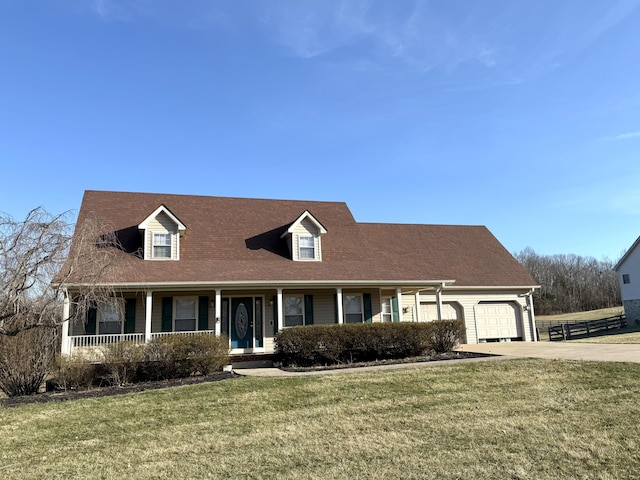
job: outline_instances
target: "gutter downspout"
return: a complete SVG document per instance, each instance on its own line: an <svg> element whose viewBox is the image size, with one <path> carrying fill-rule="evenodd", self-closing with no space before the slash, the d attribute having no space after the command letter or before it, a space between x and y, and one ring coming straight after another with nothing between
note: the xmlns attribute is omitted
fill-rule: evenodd
<svg viewBox="0 0 640 480"><path fill-rule="evenodd" d="M537 329L535 319L534 307L533 298L534 289L531 289L527 295L527 305L529 313L530 321L532 332L532 341L539 341L537 334Z"/></svg>
<svg viewBox="0 0 640 480"><path fill-rule="evenodd" d="M445 285L443 282L436 290L437 308L437 318L438 320L442 320L443 309L442 300L442 291Z"/></svg>

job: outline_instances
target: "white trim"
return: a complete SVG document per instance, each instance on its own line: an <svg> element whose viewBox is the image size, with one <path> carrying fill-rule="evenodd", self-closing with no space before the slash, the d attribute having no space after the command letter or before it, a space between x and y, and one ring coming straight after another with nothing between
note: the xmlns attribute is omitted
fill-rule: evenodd
<svg viewBox="0 0 640 480"><path fill-rule="evenodd" d="M303 286L312 286L328 288L336 288L340 285L345 285L351 287L374 287L382 289L391 289L398 286L402 286L407 290L419 289L424 290L433 290L442 284L449 285L453 284L456 280L427 280L423 281L407 280L382 281L376 280L299 280L295 281L279 280L254 280L246 281L237 281L204 282L200 281L170 282L126 282L118 284L91 284L96 286L107 285L120 289L139 288L164 288L168 290L191 289L195 288L208 289L222 287L248 287L265 290L276 288L294 289ZM540 286L503 287L461 287L460 290L529 290ZM89 284L67 283L67 287L81 288Z"/></svg>
<svg viewBox="0 0 640 480"><path fill-rule="evenodd" d="M342 324L344 323L343 302L343 297L342 288L337 288L336 291L337 296L338 318L338 324Z"/></svg>
<svg viewBox="0 0 640 480"><path fill-rule="evenodd" d="M302 321L301 326L306 326L306 319L305 298L305 294L288 294L283 296L283 310L286 303L287 298L300 298L301 302L301 311ZM284 312L284 316L283 320L284 328L290 328L286 324L286 309Z"/></svg>
<svg viewBox="0 0 640 480"><path fill-rule="evenodd" d="M283 289L278 287L277 292L277 326L278 326L277 330L280 331L284 326L284 316L283 293Z"/></svg>
<svg viewBox="0 0 640 480"><path fill-rule="evenodd" d="M379 294L380 306L380 322L385 323L385 315L389 315L388 323L393 323L393 295L382 295L381 290ZM384 312L384 306L385 302L388 302L389 309L388 313Z"/></svg>
<svg viewBox="0 0 640 480"><path fill-rule="evenodd" d="M172 321L172 332L179 333L187 331L198 331L199 309L199 296L197 295L194 296L191 295L187 296L173 296ZM194 307L195 317L195 326L194 330L183 330L176 332L175 325L177 310L177 299L186 300L194 300L195 308ZM181 319L184 320L189 320L187 319Z"/></svg>
<svg viewBox="0 0 640 480"><path fill-rule="evenodd" d="M296 227L307 217L318 229L321 235L327 233L326 228L307 210L305 210L290 226L281 236L282 239L288 234L293 234Z"/></svg>
<svg viewBox="0 0 640 480"><path fill-rule="evenodd" d="M125 300L122 298L112 298L107 302L101 303L97 305L96 310L96 335L105 335L124 334L125 322L126 322L125 307ZM104 323L101 318L103 313L101 309L106 306L110 306L117 303L121 304L116 307L116 311L119 315L120 328L120 332L116 333L110 332L105 334L100 332L100 323Z"/></svg>
<svg viewBox="0 0 640 480"><path fill-rule="evenodd" d="M222 314L222 289L216 289L215 292L215 336L221 336Z"/></svg>
<svg viewBox="0 0 640 480"><path fill-rule="evenodd" d="M186 230L186 226L164 205L162 204L152 213L147 217L138 225L138 229L148 229L148 224L151 220L156 218L159 213L165 213L177 226L179 231Z"/></svg>
<svg viewBox="0 0 640 480"><path fill-rule="evenodd" d="M221 296L220 303L226 300L228 301L227 322L227 332L231 353L262 353L266 351L265 347L267 335L265 331L266 323L266 307L264 295L240 294L228 295ZM237 298L251 298L251 310L253 322L251 329L251 347L247 348L231 348L232 336L231 327L232 318L233 304L232 300ZM262 341L263 347L255 347L256 338L255 334L256 330L256 323L258 320L256 317L256 300L259 299L261 304L261 313L259 321L261 322ZM216 328L221 328L222 322L222 318L216 325Z"/></svg>
<svg viewBox="0 0 640 480"><path fill-rule="evenodd" d="M149 290L146 292L145 315L145 342L149 342L152 337L152 321L153 299L153 291Z"/></svg>
<svg viewBox="0 0 640 480"><path fill-rule="evenodd" d="M364 292L350 292L343 295L343 299L346 307L346 297L358 297L360 301L360 319L361 319L359 323L365 323L364 302ZM346 315L352 315L346 312L345 308L345 313L343 313L344 317L344 323L352 323L350 322L346 322Z"/></svg>
<svg viewBox="0 0 640 480"><path fill-rule="evenodd" d="M403 303L402 298L402 291L401 287L396 289L396 293L398 308L398 321L400 322L404 321Z"/></svg>
<svg viewBox="0 0 640 480"><path fill-rule="evenodd" d="M154 260L173 260L173 256L174 234L168 231L149 230L150 238L150 255L149 259ZM169 256L155 256L155 250L156 246L161 247L169 247ZM160 244L156 245L155 237L160 235L169 238L169 245Z"/></svg>

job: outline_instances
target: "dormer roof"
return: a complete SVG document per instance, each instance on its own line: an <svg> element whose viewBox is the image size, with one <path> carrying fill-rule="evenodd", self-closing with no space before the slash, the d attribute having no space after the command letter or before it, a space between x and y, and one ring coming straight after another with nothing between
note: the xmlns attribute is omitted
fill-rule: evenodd
<svg viewBox="0 0 640 480"><path fill-rule="evenodd" d="M138 225L138 229L143 230L147 229L149 222L154 220L160 213L164 213L168 217L176 224L178 230L182 231L186 230L186 226L181 222L179 218L175 215L163 204L162 204L148 216Z"/></svg>
<svg viewBox="0 0 640 480"><path fill-rule="evenodd" d="M281 238L283 238L288 235L293 234L303 221L307 219L313 223L317 227L319 234L326 234L327 232L326 228L307 210L305 210L288 228L282 235Z"/></svg>

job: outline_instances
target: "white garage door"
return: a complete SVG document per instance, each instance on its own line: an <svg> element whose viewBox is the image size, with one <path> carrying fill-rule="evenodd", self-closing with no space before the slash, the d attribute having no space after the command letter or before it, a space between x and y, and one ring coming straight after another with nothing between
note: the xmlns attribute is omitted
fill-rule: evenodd
<svg viewBox="0 0 640 480"><path fill-rule="evenodd" d="M463 318L460 304L453 302L444 302L442 306L442 320L454 320ZM421 321L433 321L438 319L437 312L437 304L434 302L423 302L421 305Z"/></svg>
<svg viewBox="0 0 640 480"><path fill-rule="evenodd" d="M480 302L476 307L476 320L479 340L518 339L522 339L522 328L517 307L512 303L503 302L497 303Z"/></svg>

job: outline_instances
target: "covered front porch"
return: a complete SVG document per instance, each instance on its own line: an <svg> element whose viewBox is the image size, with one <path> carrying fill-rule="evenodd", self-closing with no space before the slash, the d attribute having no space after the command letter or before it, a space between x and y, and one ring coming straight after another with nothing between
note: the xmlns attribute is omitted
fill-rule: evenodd
<svg viewBox="0 0 640 480"><path fill-rule="evenodd" d="M285 285L273 287L256 286L236 288L206 288L192 289L178 288L148 289L143 292L121 291L116 301L121 302L121 308L115 309L105 305L99 305L87 315L86 321L71 323L68 319L63 323L61 352L64 356L80 352L91 352L111 344L126 341L141 345L161 336L205 334L228 337L231 355L274 353L274 336L283 328L302 325L408 321L425 321L420 306L420 293L435 295L438 318L442 318L442 290L446 283L440 281L419 285L366 285L358 284L330 287L322 285ZM68 292L64 301L64 318L70 319L73 292Z"/></svg>

